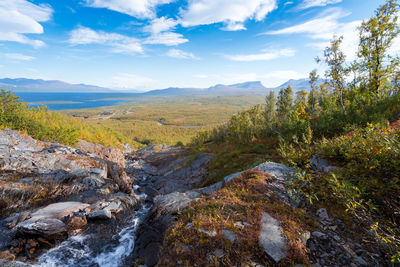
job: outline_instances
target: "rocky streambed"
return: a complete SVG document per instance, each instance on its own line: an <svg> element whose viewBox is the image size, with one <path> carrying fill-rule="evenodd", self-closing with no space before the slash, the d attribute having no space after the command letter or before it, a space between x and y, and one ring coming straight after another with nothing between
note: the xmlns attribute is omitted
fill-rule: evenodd
<svg viewBox="0 0 400 267"><path fill-rule="evenodd" d="M151 146L124 156L119 150L81 141L75 149L55 143L40 142L18 132L6 130L0 132L0 210L0 266L8 266L131 266L140 257L150 266L157 262L165 230L172 218L168 216L157 216L160 206L153 204L157 196L184 191L195 187L201 181L206 172L205 168L211 156L201 154L194 156L189 155L179 147Z"/></svg>

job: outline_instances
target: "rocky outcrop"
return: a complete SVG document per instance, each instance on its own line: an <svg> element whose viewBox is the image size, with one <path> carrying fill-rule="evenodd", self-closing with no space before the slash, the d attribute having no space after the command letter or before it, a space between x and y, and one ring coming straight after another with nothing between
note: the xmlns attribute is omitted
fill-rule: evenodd
<svg viewBox="0 0 400 267"><path fill-rule="evenodd" d="M125 167L125 158L123 153L118 149L114 147L105 147L99 144L91 143L83 140L79 140L79 141L76 145L76 147L85 153L90 154L95 157L108 161L110 161L116 163L123 168Z"/></svg>
<svg viewBox="0 0 400 267"><path fill-rule="evenodd" d="M34 259L44 250L50 248L59 242L84 231L89 231L99 223L98 219L120 221L134 212L139 203L139 199L134 193L132 186L132 178L127 175L124 168L125 164L125 156L116 148L106 148L101 145L80 141L80 149L70 147L55 143L42 142L15 131L3 130L0 134L0 237L0 251L8 251L18 260ZM108 232L112 235L113 231L118 231L117 223L111 223Z"/></svg>

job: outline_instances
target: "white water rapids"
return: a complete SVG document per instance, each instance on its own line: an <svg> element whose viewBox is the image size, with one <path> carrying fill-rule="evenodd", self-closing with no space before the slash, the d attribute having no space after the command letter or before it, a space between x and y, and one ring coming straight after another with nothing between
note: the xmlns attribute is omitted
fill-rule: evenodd
<svg viewBox="0 0 400 267"><path fill-rule="evenodd" d="M123 266L125 260L133 251L135 246L136 232L140 224L146 216L151 208L149 204L142 204L142 206L134 215L130 222L111 240L109 244L103 247L100 253L93 251L89 244L93 244L93 240L97 237L89 235L79 235L68 239L56 247L46 252L40 256L38 263L33 267L54 267L67 266L96 267L114 267ZM139 195L139 196L143 203L147 196L144 194Z"/></svg>

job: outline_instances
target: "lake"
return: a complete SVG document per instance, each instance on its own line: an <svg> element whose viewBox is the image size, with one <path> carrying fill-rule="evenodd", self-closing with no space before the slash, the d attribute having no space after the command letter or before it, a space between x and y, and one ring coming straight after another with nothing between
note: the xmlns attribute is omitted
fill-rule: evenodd
<svg viewBox="0 0 400 267"><path fill-rule="evenodd" d="M135 94L123 93L51 93L45 92L41 93L37 92L34 93L30 92L14 92L14 94L21 98L23 101L28 103L31 107L46 106L51 110L56 111L56 110L79 109L95 108L107 106L111 106L123 104L129 102L135 102L139 100L135 99Z"/></svg>

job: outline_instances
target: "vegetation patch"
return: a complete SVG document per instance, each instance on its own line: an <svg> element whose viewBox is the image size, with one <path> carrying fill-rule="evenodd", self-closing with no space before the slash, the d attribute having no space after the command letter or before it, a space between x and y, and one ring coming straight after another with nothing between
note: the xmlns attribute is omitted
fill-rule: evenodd
<svg viewBox="0 0 400 267"><path fill-rule="evenodd" d="M302 234L315 228L313 220L307 216L303 210L292 208L278 199L268 187L273 178L269 174L258 171L247 171L239 178L233 181L221 190L202 198L190 207L179 214L178 219L167 231L164 247L164 256L158 266L242 266L256 262L268 265L272 263L265 255L263 249L259 244L260 220L264 211L280 221L288 244L289 257L279 264L285 266L298 263L307 265L309 262L304 243L301 238ZM234 242L228 240L224 233L227 230L236 236Z"/></svg>

